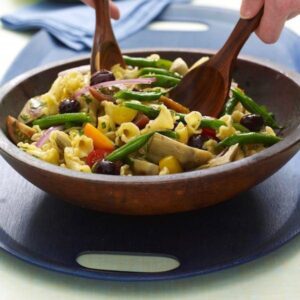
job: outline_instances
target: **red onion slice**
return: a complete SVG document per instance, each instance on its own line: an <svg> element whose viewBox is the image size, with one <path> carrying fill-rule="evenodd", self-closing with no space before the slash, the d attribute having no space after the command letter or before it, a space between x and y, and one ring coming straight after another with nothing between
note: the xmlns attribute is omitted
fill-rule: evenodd
<svg viewBox="0 0 300 300"><path fill-rule="evenodd" d="M57 126L55 127L51 127L45 131L39 140L37 141L36 146L37 147L41 148L48 140L50 136L51 133L56 130L60 130L63 129L63 126Z"/></svg>
<svg viewBox="0 0 300 300"><path fill-rule="evenodd" d="M144 84L150 84L156 81L156 78L135 78L137 79L133 79L117 80L104 82L91 86L92 87L98 89L98 88L115 86L122 85ZM81 95L86 93L89 90L90 86L86 86L75 93L74 96L76 98L80 97Z"/></svg>

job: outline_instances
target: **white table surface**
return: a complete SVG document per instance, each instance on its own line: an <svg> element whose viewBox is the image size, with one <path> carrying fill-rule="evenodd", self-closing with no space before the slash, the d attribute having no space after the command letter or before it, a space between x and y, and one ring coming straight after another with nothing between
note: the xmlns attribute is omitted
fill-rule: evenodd
<svg viewBox="0 0 300 300"><path fill-rule="evenodd" d="M0 300L54 299L58 300L79 299L181 299L233 300L238 299L249 300L284 299L289 300L300 299L300 237L298 237L270 255L247 264L220 272L188 279L173 281L145 283L127 283L105 282L72 277L39 268L19 260L0 250ZM0 58L0 78L19 52L26 44L30 38L30 34L16 33L5 30L0 25L0 39L1 43ZM34 0L1 0L0 7L0 16L11 12L27 3L34 2ZM221 5L228 8L239 8L240 0L223 1L219 0L195 0L194 4ZM299 33L300 27L300 19L299 17L289 22L288 26Z"/></svg>

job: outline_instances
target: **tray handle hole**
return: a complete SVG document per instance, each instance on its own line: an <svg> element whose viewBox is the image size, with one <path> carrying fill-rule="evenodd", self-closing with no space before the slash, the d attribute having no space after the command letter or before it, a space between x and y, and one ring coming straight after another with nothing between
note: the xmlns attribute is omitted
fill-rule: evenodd
<svg viewBox="0 0 300 300"><path fill-rule="evenodd" d="M157 273L170 271L175 269L179 267L180 263L178 259L174 257L166 255L160 254L144 254L140 253L98 252L83 252L76 257L76 262L81 266L88 269L106 271L132 272L147 273Z"/></svg>
<svg viewBox="0 0 300 300"><path fill-rule="evenodd" d="M170 32L168 31L193 32L204 32L209 30L209 26L208 25L204 23L194 22L190 22L176 21L178 22L170 21L156 21L151 23L148 27L149 30L156 31L165 31Z"/></svg>

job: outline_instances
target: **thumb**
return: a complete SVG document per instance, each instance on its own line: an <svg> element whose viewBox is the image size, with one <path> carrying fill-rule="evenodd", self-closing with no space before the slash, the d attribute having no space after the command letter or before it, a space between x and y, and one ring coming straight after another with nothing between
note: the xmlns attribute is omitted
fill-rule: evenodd
<svg viewBox="0 0 300 300"><path fill-rule="evenodd" d="M259 11L263 5L264 4L264 0L243 0L241 5L240 14L241 18L244 19L250 19L254 17Z"/></svg>

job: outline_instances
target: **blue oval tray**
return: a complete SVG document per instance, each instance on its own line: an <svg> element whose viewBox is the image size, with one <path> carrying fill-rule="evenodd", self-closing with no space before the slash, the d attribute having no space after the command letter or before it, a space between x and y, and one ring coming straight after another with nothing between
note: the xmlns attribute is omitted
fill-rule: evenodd
<svg viewBox="0 0 300 300"><path fill-rule="evenodd" d="M164 280L198 275L220 270L247 262L262 256L276 249L300 233L300 152L278 172L260 185L222 204L195 212L164 216L144 217L123 216L103 214L73 206L36 188L17 174L0 158L0 175L2 179L0 183L1 196L0 201L0 247L10 253L30 263L52 270L94 279L131 281ZM84 268L77 264L76 259L79 254L87 251L98 252L161 254L177 258L181 265L177 269L162 273L138 273L97 271Z"/></svg>
<svg viewBox="0 0 300 300"><path fill-rule="evenodd" d="M276 249L300 233L300 152L278 172L267 180L254 188L225 203L203 210L175 215L148 217L134 217L103 214L75 207L38 189L25 180L0 159L0 248L28 262L48 269L84 277L106 280L139 281L172 279L198 275L220 270L247 262L262 256ZM160 20L166 20L200 18L217 31L220 40L212 40L208 33L204 39L202 33L164 33L152 32L147 29L123 42L122 46L127 48L168 46L197 47L219 47L237 19L236 13L202 8L192 9L176 5L171 7L160 16ZM162 273L138 273L97 271L84 268L76 263L76 256L85 251L164 254L179 259L180 265L177 269ZM70 57L78 54L66 49L44 32L39 32L17 59L18 70L12 67L7 75L6 79L31 68L55 60ZM277 62L291 50L286 44L273 48L275 52L260 51L269 57L276 52ZM292 51L286 61L293 70L297 69ZM289 38L289 43L296 42L295 35L286 30L282 39ZM254 45L259 42L253 38Z"/></svg>

